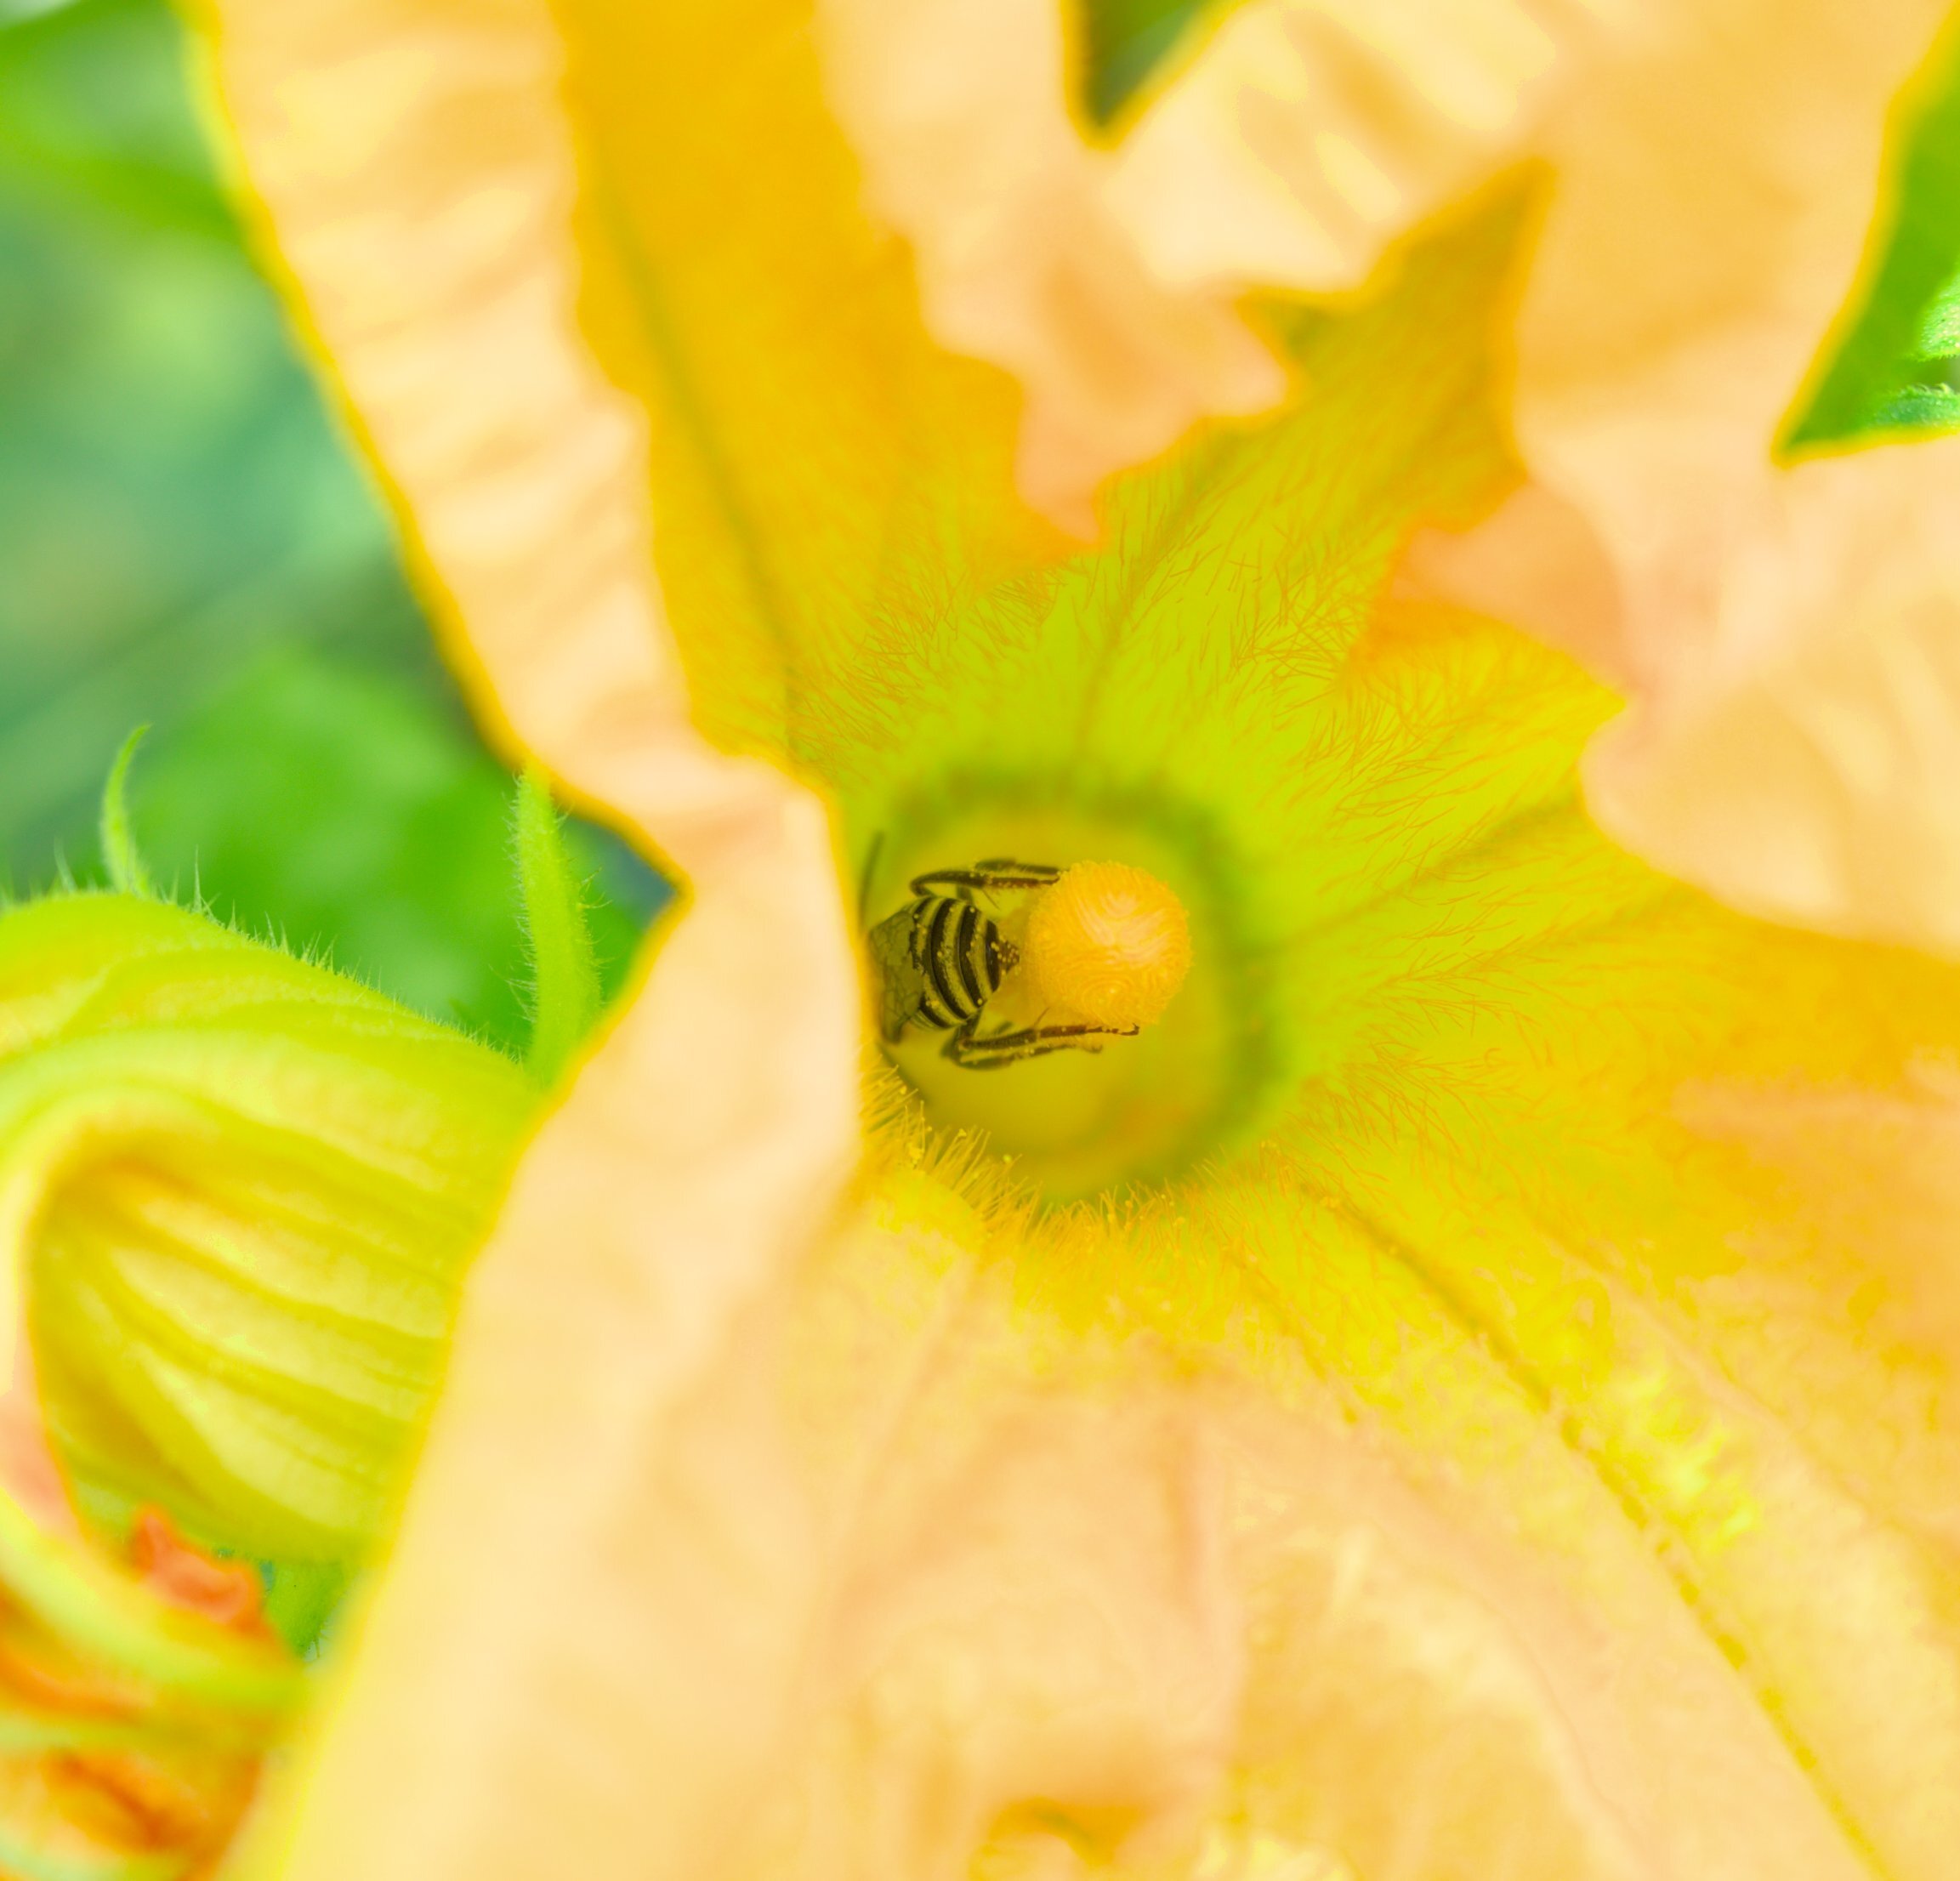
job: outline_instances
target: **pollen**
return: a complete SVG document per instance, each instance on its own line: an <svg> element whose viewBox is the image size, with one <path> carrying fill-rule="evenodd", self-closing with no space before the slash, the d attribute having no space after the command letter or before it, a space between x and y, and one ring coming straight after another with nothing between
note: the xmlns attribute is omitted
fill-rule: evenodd
<svg viewBox="0 0 1960 1881"><path fill-rule="evenodd" d="M1139 868L1111 861L1077 863L1037 897L1027 919L1020 968L1026 989L1053 1014L1099 1026L1124 1027L1150 1023L1160 1016L1186 977L1191 958L1189 923L1182 902L1163 882Z"/></svg>

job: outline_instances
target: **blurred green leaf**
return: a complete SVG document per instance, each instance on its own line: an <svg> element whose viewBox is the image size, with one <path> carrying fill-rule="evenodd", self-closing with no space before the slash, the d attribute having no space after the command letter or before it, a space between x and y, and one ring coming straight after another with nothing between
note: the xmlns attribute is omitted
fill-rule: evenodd
<svg viewBox="0 0 1960 1881"><path fill-rule="evenodd" d="M264 652L147 753L130 787L136 835L154 875L185 900L192 895L247 929L273 929L293 948L330 954L334 963L418 1009L469 1026L521 1058L531 1031L521 989L529 978L519 923L517 870L511 844L513 780L479 745L461 714L397 674L332 656L304 645ZM590 921L608 992L617 989L651 898L651 883L616 844L576 824L564 833L575 870L600 881Z"/></svg>
<svg viewBox="0 0 1960 1881"><path fill-rule="evenodd" d="M1207 14L1223 10L1219 0L1082 0L1081 18L1083 34L1082 87L1084 104L1091 121L1099 126L1110 124L1192 25Z"/></svg>

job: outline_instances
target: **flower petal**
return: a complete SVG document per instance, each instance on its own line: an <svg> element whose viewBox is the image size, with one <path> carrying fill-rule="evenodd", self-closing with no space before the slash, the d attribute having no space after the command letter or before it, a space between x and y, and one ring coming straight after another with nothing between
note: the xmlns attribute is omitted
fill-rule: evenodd
<svg viewBox="0 0 1960 1881"><path fill-rule="evenodd" d="M826 0L820 9L831 94L864 162L870 204L915 247L924 314L942 344L1012 371L1028 395L1016 466L1028 499L1082 534L1094 528L1088 497L1107 474L1157 455L1202 416L1253 413L1276 403L1285 389L1284 373L1220 295L1190 293L1153 281L1111 196L1119 172L1084 139L1067 111L1062 9L1048 0Z"/></svg>
<svg viewBox="0 0 1960 1881"><path fill-rule="evenodd" d="M1519 316L1516 426L1537 490L1429 567L1444 587L1582 650L1639 690L1638 713L1606 736L1588 773L1592 800L1609 827L1642 854L1747 909L1831 929L1960 948L1960 844L1946 754L1960 741L1960 696L1946 669L1960 600L1943 520L1956 482L1949 446L1905 445L1784 466L1771 453L1851 285L1875 211L1884 228L1886 109L1922 63L1945 9L1929 0L1895 0L1850 20L1838 8L1732 0L1722 6L1672 9L1591 69L1540 134L1559 176ZM1924 85L1894 111L1894 139L1907 130ZM1575 516L1598 547L1574 552Z"/></svg>
<svg viewBox="0 0 1960 1881"><path fill-rule="evenodd" d="M1623 10L1611 0L1257 0L1232 12L1184 71L1150 103L1120 144L1105 194L1156 280L1172 290L1278 287L1323 294L1359 287L1389 245L1516 153Z"/></svg>
<svg viewBox="0 0 1960 1881"><path fill-rule="evenodd" d="M1673 647L1647 656L1657 678L1648 696L1605 731L1588 759L1588 796L1606 828L1670 872L1707 886L1733 905L1821 929L1903 940L1950 953L1960 950L1960 567L1951 520L1960 497L1960 446L1950 440L1808 463L1777 475L1755 525L1724 544L1726 563L1700 634L1680 620Z"/></svg>
<svg viewBox="0 0 1960 1881"><path fill-rule="evenodd" d="M1253 286L1336 293L1360 286L1390 243L1512 156L1621 9L1611 1L1378 0L1264 0L1234 9L1107 150L1088 142L1069 113L1062 11L1052 0L821 0L830 90L865 164L871 205L915 245L926 317L942 343L1014 372L1028 398L1016 467L1028 499L1079 533L1088 532L1090 496L1106 475L1150 459L1202 417L1259 412L1281 397L1282 377L1232 308L1235 296Z"/></svg>

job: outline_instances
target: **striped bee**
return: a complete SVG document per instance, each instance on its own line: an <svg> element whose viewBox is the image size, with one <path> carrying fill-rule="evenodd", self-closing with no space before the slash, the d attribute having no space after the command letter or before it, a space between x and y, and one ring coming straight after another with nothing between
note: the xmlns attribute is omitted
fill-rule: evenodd
<svg viewBox="0 0 1960 1881"><path fill-rule="evenodd" d="M1062 1049L1099 1050L1093 1038L1135 1034L1138 1024L1036 1024L980 1032L989 1002L1022 962L1023 952L974 900L975 894L1047 890L1066 872L1052 866L994 857L965 868L935 871L913 878L909 885L915 900L870 929L866 941L882 979L881 1033L887 1044L895 1043L912 1025L948 1033L942 1055L966 1069L991 1069Z"/></svg>

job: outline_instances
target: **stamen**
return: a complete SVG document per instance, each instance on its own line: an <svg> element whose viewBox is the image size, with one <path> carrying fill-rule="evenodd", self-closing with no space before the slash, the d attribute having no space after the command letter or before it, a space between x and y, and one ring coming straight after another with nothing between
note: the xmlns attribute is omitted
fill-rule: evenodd
<svg viewBox="0 0 1960 1881"><path fill-rule="evenodd" d="M1184 906L1167 884L1142 869L1116 862L1082 862L1068 868L1057 883L1039 893L1029 914L1019 973L1029 996L1052 1018L1118 1028L1149 1024L1159 1018L1185 979L1192 958L1189 925Z"/></svg>

